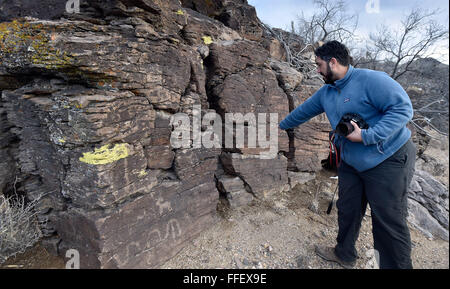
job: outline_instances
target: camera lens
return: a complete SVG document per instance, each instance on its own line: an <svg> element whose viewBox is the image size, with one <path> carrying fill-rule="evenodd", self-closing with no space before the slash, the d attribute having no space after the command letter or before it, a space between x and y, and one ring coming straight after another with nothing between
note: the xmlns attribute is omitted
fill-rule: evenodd
<svg viewBox="0 0 450 289"><path fill-rule="evenodd" d="M336 131L339 135L346 136L351 133L352 133L354 129L351 123L347 122L342 122L338 124L336 128Z"/></svg>

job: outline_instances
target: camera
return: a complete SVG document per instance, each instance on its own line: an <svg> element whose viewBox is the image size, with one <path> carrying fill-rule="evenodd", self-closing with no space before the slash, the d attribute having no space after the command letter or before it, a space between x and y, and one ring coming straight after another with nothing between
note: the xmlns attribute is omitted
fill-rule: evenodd
<svg viewBox="0 0 450 289"><path fill-rule="evenodd" d="M337 134L345 137L354 131L354 127L353 126L350 122L351 121L355 122L358 126L358 127L362 129L366 129L369 127L368 125L360 115L355 113L348 113L344 115L343 115L341 119L336 127L336 130L335 130Z"/></svg>

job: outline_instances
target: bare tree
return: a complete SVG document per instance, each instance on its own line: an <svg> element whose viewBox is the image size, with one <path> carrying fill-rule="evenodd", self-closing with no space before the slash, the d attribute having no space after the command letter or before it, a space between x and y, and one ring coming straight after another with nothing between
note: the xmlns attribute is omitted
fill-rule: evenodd
<svg viewBox="0 0 450 289"><path fill-rule="evenodd" d="M358 23L358 16L355 14L348 14L345 1L318 0L314 0L314 4L317 8L317 12L309 18L306 18L302 11L302 16L298 16L298 33L304 37L306 43L313 44L319 41L337 40L344 43L353 37L356 28Z"/></svg>
<svg viewBox="0 0 450 289"><path fill-rule="evenodd" d="M378 51L378 55L383 54L385 60L392 62L393 65L390 74L391 78L397 79L407 71L411 71L410 67L413 62L418 59L427 57L430 53L430 49L435 43L448 37L448 29L436 23L435 18L440 10L426 11L415 7L401 22L401 27L396 30L382 24L376 33L370 34L370 38L373 44L374 50Z"/></svg>
<svg viewBox="0 0 450 289"><path fill-rule="evenodd" d="M366 47L364 48L358 48L360 49L355 48L352 53L353 61L353 66L356 67L361 66L374 70L378 70L379 66L379 65L382 61L380 58L380 50L374 46L366 45Z"/></svg>
<svg viewBox="0 0 450 289"><path fill-rule="evenodd" d="M292 67L301 72L309 79L316 78L321 81L323 81L322 77L317 73L315 64L311 59L311 53L322 42L329 40L335 39L345 43L353 38L353 33L356 28L358 20L357 15L352 15L345 13L346 5L345 1L320 0L314 0L317 11L312 17L307 19L304 15L298 17L298 28L296 32L294 22L291 22L290 33L271 28L267 25L262 23L266 30L282 44L286 53L286 60Z"/></svg>
<svg viewBox="0 0 450 289"><path fill-rule="evenodd" d="M311 44L305 44L303 38L296 34L295 35L294 26L291 21L291 33L277 29L272 29L268 24L261 23L264 28L274 37L280 42L284 49L286 54L286 62L292 67L303 74L307 79L311 79L316 78L323 82L322 77L317 73L315 64L309 57L307 52L313 50L314 46Z"/></svg>

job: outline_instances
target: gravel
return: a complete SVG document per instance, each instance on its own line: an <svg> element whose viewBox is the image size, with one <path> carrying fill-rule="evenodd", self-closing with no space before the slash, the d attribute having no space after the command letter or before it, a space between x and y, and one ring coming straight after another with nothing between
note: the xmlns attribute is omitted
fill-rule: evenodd
<svg viewBox="0 0 450 289"><path fill-rule="evenodd" d="M337 214L335 206L330 215L326 214L330 192L324 192L319 195L317 214L309 209L314 197L309 191L318 180L314 180L301 185L297 185L293 190L282 193L265 200L255 200L248 206L235 209L228 209L223 205L219 208L216 225L206 230L193 240L176 256L161 266L163 268L220 268L253 269L271 268L276 269L316 269L327 268L334 269L341 268L338 264L327 262L316 256L314 252L314 245L318 244L334 246L337 234ZM428 239L420 232L410 227L413 246L412 250L413 268L449 268L449 243L439 239ZM356 245L359 255L355 269L374 268L376 264L374 256L370 214L366 214L363 220L359 238ZM320 173L317 178L329 181L330 173ZM329 189L335 188L330 184Z"/></svg>

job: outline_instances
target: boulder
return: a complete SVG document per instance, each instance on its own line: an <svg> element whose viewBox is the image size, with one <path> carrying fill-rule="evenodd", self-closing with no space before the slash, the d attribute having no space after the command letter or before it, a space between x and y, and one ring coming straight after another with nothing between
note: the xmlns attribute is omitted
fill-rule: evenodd
<svg viewBox="0 0 450 289"><path fill-rule="evenodd" d="M15 190L38 202L36 206L40 228L44 236L42 242L50 252L64 256L68 249L78 249L82 268L155 268L178 253L187 242L216 221L216 208L220 192L227 195L232 206L246 205L255 196L261 199L289 188L287 155L295 145L302 148L288 160L299 168L310 160L319 149L321 138L318 124L299 145L283 131L278 129L278 124L292 109L298 94L308 94L301 84L301 75L282 63L269 59L277 53L262 45L262 29L254 9L246 1L144 0L80 1L80 13L67 13L64 1L48 0L37 3L28 0L0 1L0 124L0 188L4 194ZM235 145L237 133L232 132L232 147L212 148L188 146L183 148L174 147L170 141L177 124L173 122L175 114L182 113L191 119L195 115L194 106L200 107L203 114L215 112L225 120L226 114L249 113L261 120L259 114L266 114L265 126L266 145L270 136L270 148L260 143L255 147ZM244 122L244 133L248 135L253 119ZM191 145L194 127L187 127ZM204 131L208 128L204 122L200 127ZM269 127L268 122L274 124L275 132Z"/></svg>
<svg viewBox="0 0 450 289"><path fill-rule="evenodd" d="M436 236L448 241L449 217L449 198L448 189L441 183L435 179L428 173L424 171L416 170L411 182L408 193L409 218L410 222L429 234Z"/></svg>
<svg viewBox="0 0 450 289"><path fill-rule="evenodd" d="M285 49L278 39L274 38L270 33L265 32L264 34L263 32L263 36L261 39L261 44L269 53L271 58L278 61L286 61L286 51Z"/></svg>
<svg viewBox="0 0 450 289"><path fill-rule="evenodd" d="M287 93L293 92L301 83L303 79L303 75L298 71L293 68L287 63L278 61L271 59L270 66L276 74L281 88Z"/></svg>
<svg viewBox="0 0 450 289"><path fill-rule="evenodd" d="M246 191L244 182L242 181L240 177L233 177L225 175L218 179L218 189L226 198L231 208L236 208L247 205L253 200L253 195Z"/></svg>
<svg viewBox="0 0 450 289"><path fill-rule="evenodd" d="M249 5L246 0L237 0L233 1L219 0L214 1L192 0L181 0L183 7L189 8L209 17L216 19L232 29L239 32L243 37L250 40L257 41L261 39L263 32L262 26L256 14L256 11L254 7Z"/></svg>
<svg viewBox="0 0 450 289"><path fill-rule="evenodd" d="M449 240L449 232L442 227L437 220L432 217L427 209L413 199L408 199L408 222L412 224L416 228L429 238L433 238L437 237L447 241Z"/></svg>
<svg viewBox="0 0 450 289"><path fill-rule="evenodd" d="M288 171L288 175L289 183L292 190L297 184L304 184L311 180L312 180L317 176L313 173L303 172L298 172Z"/></svg>
<svg viewBox="0 0 450 289"><path fill-rule="evenodd" d="M220 22L188 8L185 8L183 12L186 18L187 23L182 27L181 34L186 41L191 45L195 45L200 49L204 50L211 44L215 42L238 40L242 39L242 36L236 31L226 26ZM203 53L202 59L206 57L206 53Z"/></svg>
<svg viewBox="0 0 450 289"><path fill-rule="evenodd" d="M135 1L137 9L121 6L125 1L113 1L103 6L97 1L91 1L116 19L107 25L100 25L91 19L42 21L38 19L2 23L1 84L2 165L1 176L2 190L14 183L11 167L20 167L16 186L18 191L25 192L30 199L40 198L37 208L45 243L51 252L65 256L65 250L76 249L81 253L81 268L147 268L157 266L178 252L185 242L213 223L219 195L215 185L214 176L220 152L195 151L191 149L175 150L170 146L171 125L170 120L173 113L187 111L194 103L208 107L205 85L205 73L202 67L200 53L177 36L179 29L172 26L162 27L167 19L181 17L172 10L168 9L169 2ZM5 81L18 78L24 81Z"/></svg>
<svg viewBox="0 0 450 289"><path fill-rule="evenodd" d="M418 149L418 157L416 161L416 168L422 171L426 171L439 181L448 187L449 183L449 141L448 137L439 134L429 127L424 127L425 130L429 136L420 135L416 132L416 140Z"/></svg>
<svg viewBox="0 0 450 289"><path fill-rule="evenodd" d="M259 113L266 113L266 139L268 139L270 134L270 114L277 114L276 130L278 139L276 144L277 148L276 152L281 151L289 152L289 139L286 132L278 129L278 124L289 112L288 98L278 84L276 75L266 63L269 53L258 44L246 40L215 43L210 47L210 54L207 64L208 68L207 87L208 92L212 105L225 121L226 113L231 114L240 113L243 115L249 113L257 118ZM257 154L270 150L258 145L256 148L250 148L247 144L244 149L240 149L241 152L247 154Z"/></svg>
<svg viewBox="0 0 450 289"><path fill-rule="evenodd" d="M287 174L287 158L279 154L276 159L262 159L257 156L251 155L245 155L234 153L222 153L220 159L225 171L229 174L234 176L238 176L245 182L247 189L253 193L258 198L262 199L290 189Z"/></svg>

